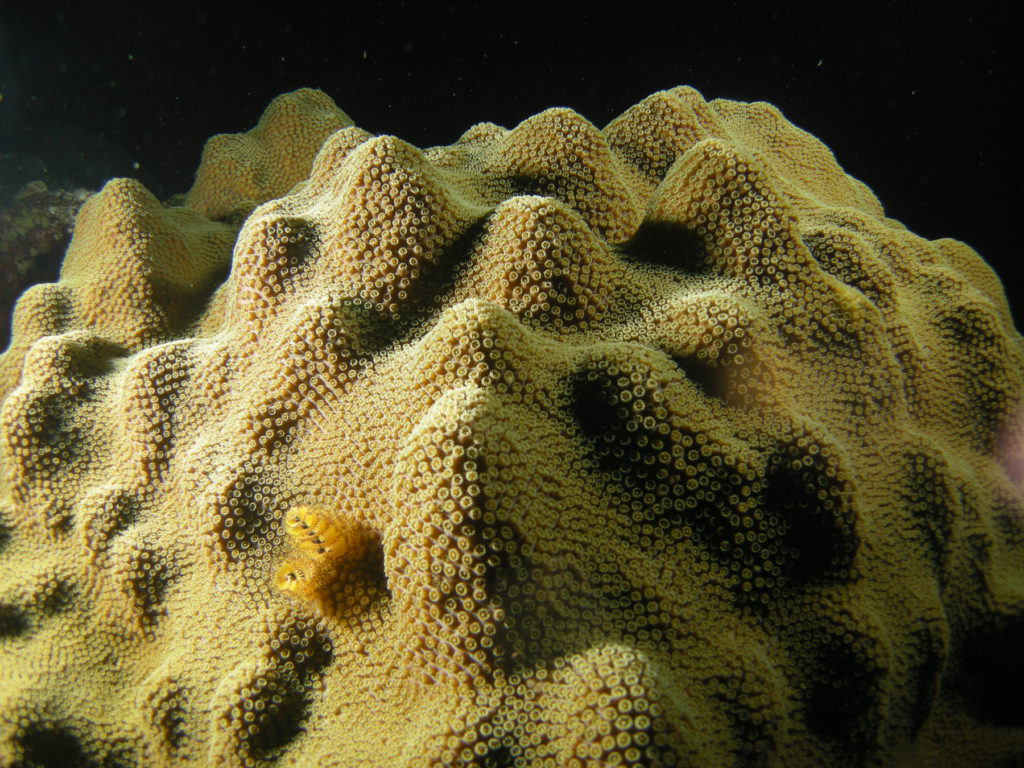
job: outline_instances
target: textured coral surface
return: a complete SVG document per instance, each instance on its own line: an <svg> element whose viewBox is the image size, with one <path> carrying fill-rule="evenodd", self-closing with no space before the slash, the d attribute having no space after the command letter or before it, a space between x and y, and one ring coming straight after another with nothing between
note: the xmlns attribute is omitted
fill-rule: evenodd
<svg viewBox="0 0 1024 768"><path fill-rule="evenodd" d="M1013 328L999 281L973 250L954 240L925 241L887 217L868 188L843 173L826 147L767 105L705 100L681 87L646 98L601 131L570 109L550 109L511 129L479 123L450 146L424 149L361 130L322 93L305 89L277 98L250 133L211 139L184 205L164 207L136 181L113 179L81 209L58 283L33 286L16 305L12 345L0 361L2 490L0 548L0 765L7 766L755 766L1007 766L1024 762L1024 521L1021 397L1024 344Z"/></svg>

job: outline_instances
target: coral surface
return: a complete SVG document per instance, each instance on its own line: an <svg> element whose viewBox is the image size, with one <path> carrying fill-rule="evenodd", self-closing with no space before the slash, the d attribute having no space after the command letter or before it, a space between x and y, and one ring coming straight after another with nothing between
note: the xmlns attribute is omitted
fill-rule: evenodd
<svg viewBox="0 0 1024 768"><path fill-rule="evenodd" d="M58 282L31 287L16 304L12 344L0 362L0 764L7 766L788 766L1005 766L1024 762L1024 520L1021 401L1024 351L996 276L970 248L954 240L925 241L886 216L868 187L844 174L828 150L769 105L703 100L694 89L654 93L601 130L570 109L550 109L511 129L479 123L450 146L424 149L361 130L322 93L305 89L277 98L250 133L211 139L184 205L164 207L136 181L115 178L81 208Z"/></svg>

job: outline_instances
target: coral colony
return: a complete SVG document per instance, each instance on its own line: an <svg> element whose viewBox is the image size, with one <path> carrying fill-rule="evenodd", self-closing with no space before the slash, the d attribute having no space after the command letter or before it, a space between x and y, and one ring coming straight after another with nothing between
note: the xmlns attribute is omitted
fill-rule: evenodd
<svg viewBox="0 0 1024 768"><path fill-rule="evenodd" d="M425 150L359 129L324 93L304 89L276 98L251 132L211 138L184 204L164 206L136 181L115 178L81 208L58 282L31 286L16 303L11 347L0 360L0 764L23 766L615 766L997 766L1024 760L1020 643L1024 633L1024 504L1019 463L1024 352L997 277L968 246L953 240L926 241L887 217L868 187L844 174L827 148L768 105L706 100L689 87L654 94L600 130L570 109L549 109L510 130L482 122L449 146Z"/></svg>

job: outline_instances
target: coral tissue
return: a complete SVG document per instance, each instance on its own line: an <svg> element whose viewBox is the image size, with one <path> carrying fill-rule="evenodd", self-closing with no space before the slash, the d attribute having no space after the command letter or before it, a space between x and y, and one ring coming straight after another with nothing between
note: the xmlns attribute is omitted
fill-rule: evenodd
<svg viewBox="0 0 1024 768"><path fill-rule="evenodd" d="M885 215L869 188L844 174L827 148L768 105L706 100L687 87L652 95L600 130L570 109L550 109L510 129L482 122L449 146L425 149L361 130L322 93L305 89L276 98L251 132L211 138L184 203L164 206L136 181L115 178L81 208L58 282L31 287L16 304L11 346L0 360L0 758L3 766L694 766L1009 766L1024 762L1024 419L1024 349L997 278L973 250L954 240L925 241Z"/></svg>

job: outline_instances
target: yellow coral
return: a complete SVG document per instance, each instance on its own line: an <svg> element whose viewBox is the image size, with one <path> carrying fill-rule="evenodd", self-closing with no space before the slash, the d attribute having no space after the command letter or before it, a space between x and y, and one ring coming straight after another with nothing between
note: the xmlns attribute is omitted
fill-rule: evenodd
<svg viewBox="0 0 1024 768"><path fill-rule="evenodd" d="M194 184L186 198L186 206L211 219L221 219L249 211L255 205L287 193L290 188L307 178L314 157L326 138L337 130L353 124L325 93L312 89L300 89L273 99L256 126L245 134L223 134L212 137L206 144Z"/></svg>
<svg viewBox="0 0 1024 768"><path fill-rule="evenodd" d="M17 303L12 345L0 360L0 764L55 766L65 762L149 766L860 765L997 766L1024 761L1019 648L1024 635L1024 351L996 277L965 244L921 239L886 217L869 188L844 174L827 149L768 105L706 100L687 87L654 94L600 130L569 109L551 109L510 130L482 123L450 146L426 150L357 129L324 93L305 90L277 98L251 133L211 139L185 206L164 208L134 181L113 180L83 207L59 283L33 287Z"/></svg>

